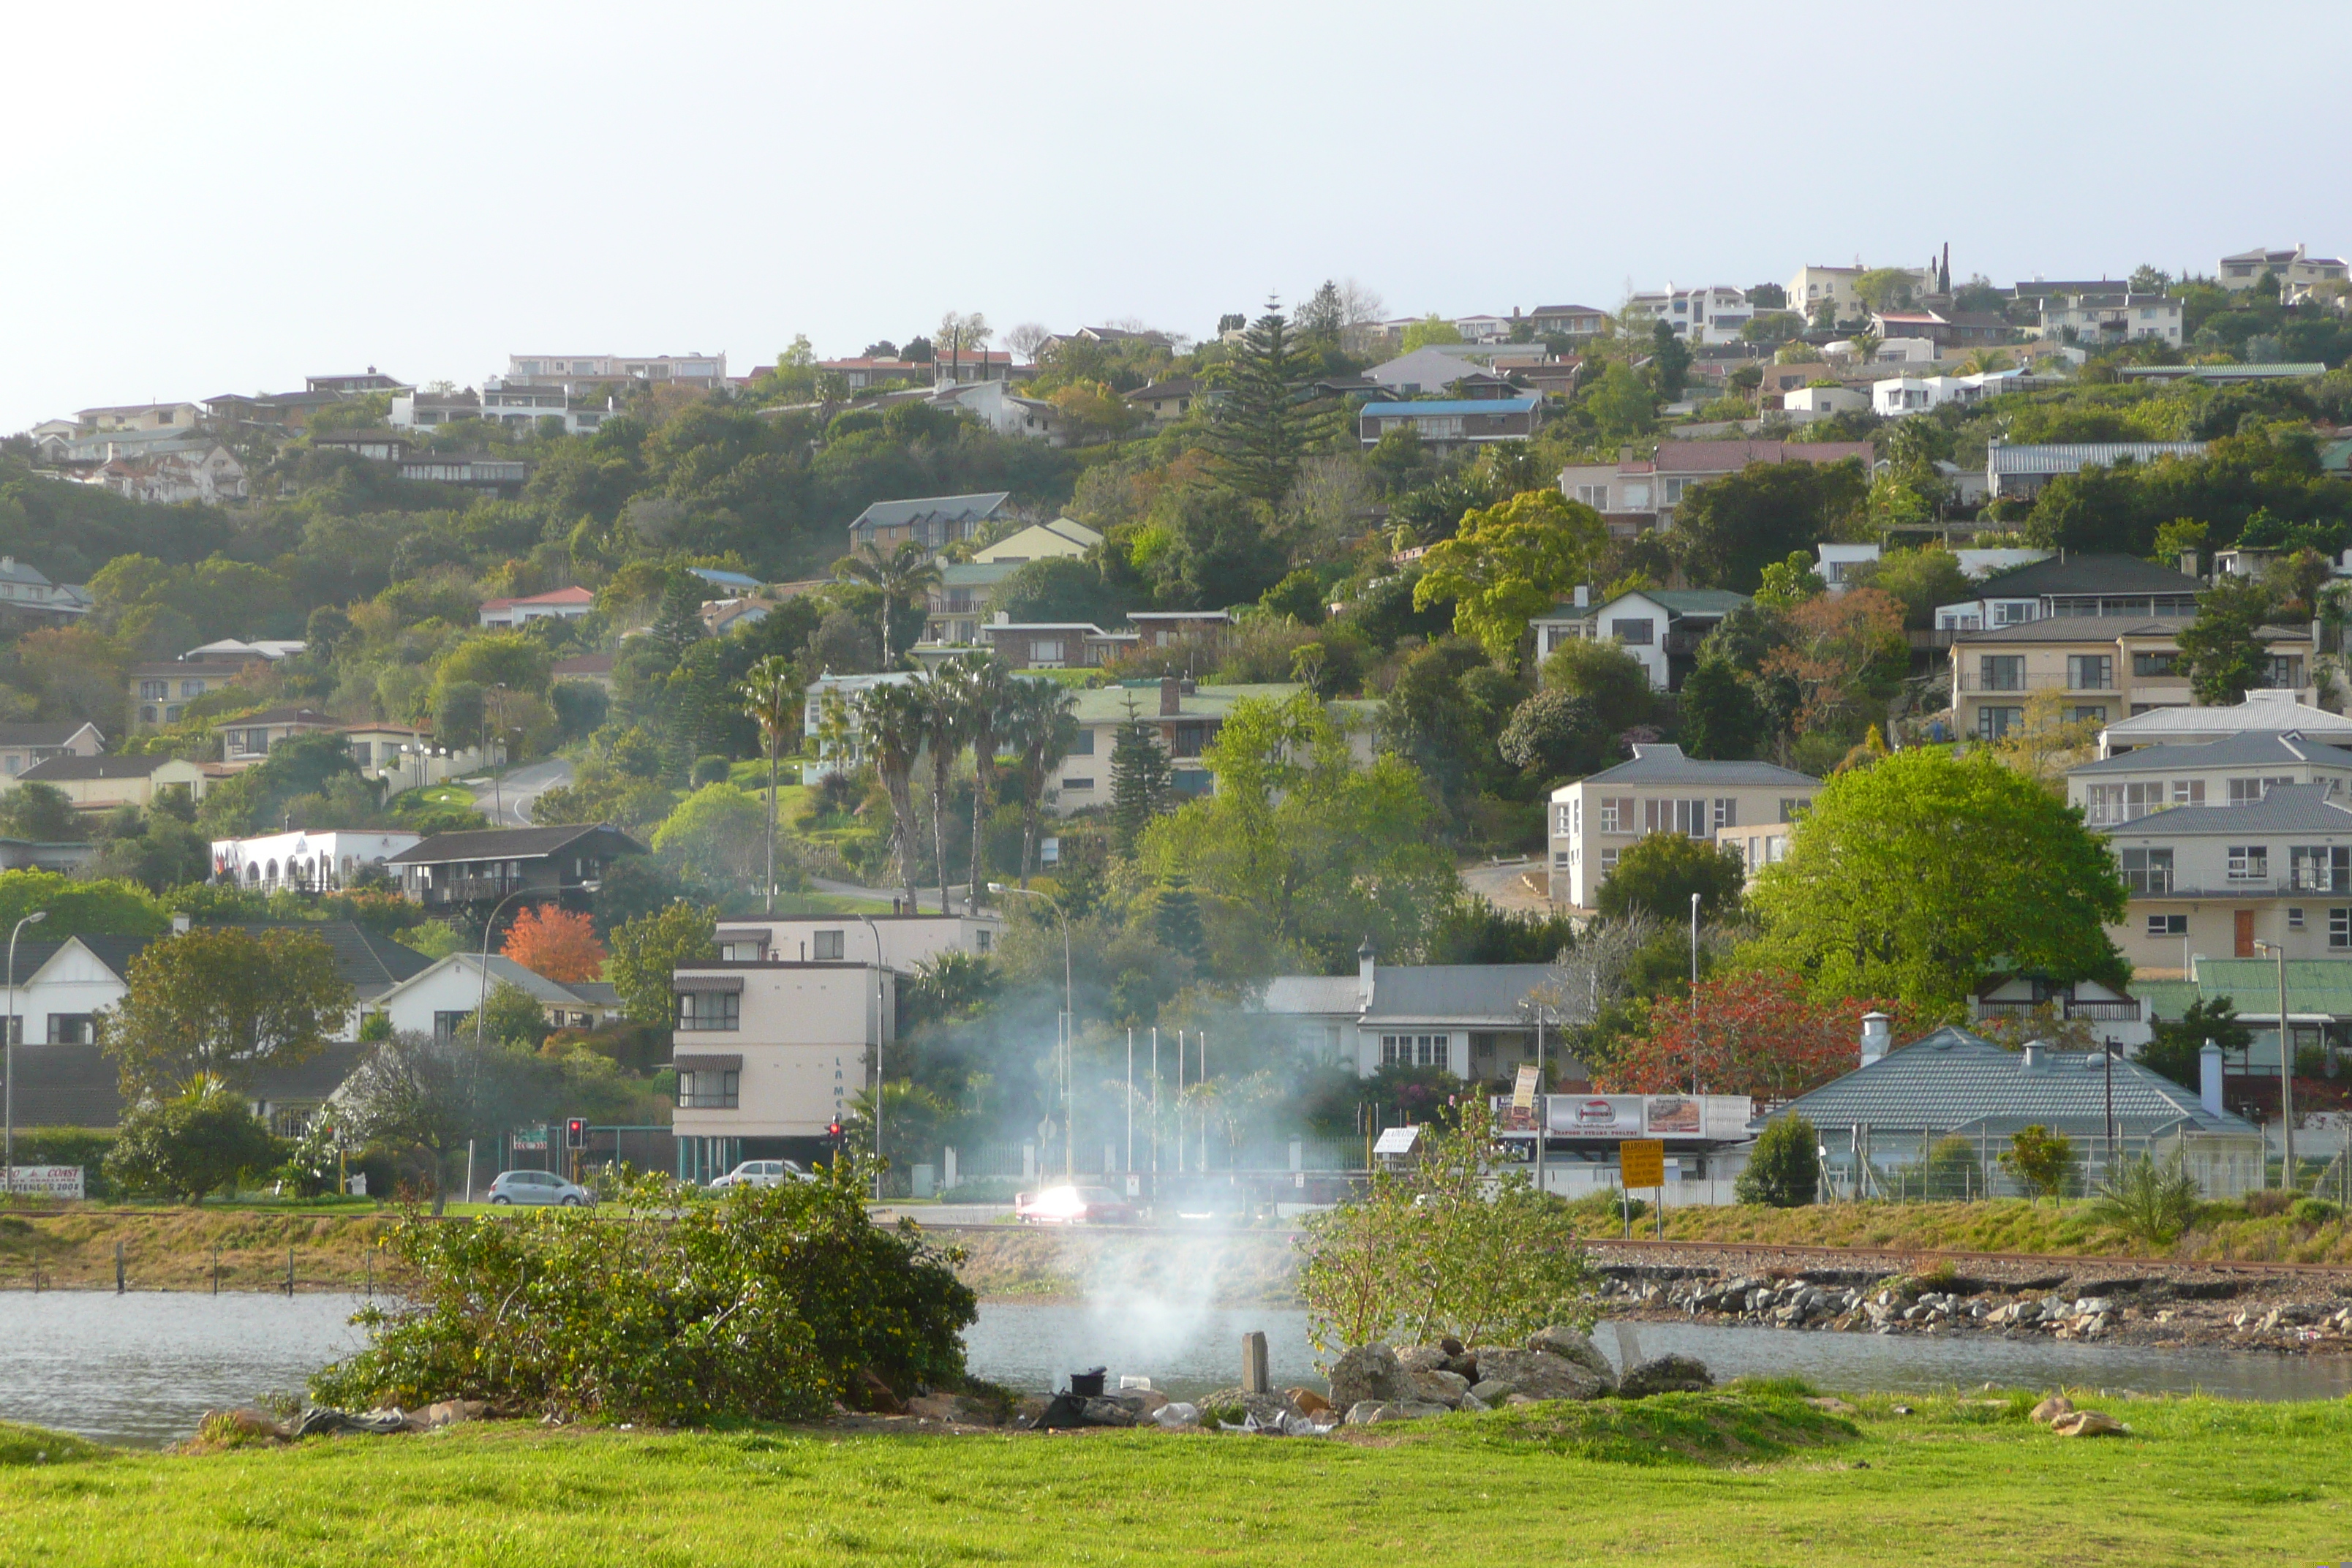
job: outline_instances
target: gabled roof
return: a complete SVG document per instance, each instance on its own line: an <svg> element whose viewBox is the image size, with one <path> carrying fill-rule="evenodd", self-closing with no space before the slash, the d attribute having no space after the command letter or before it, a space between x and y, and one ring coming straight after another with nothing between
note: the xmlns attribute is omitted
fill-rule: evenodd
<svg viewBox="0 0 2352 1568"><path fill-rule="evenodd" d="M101 745L105 740L102 733L86 721L67 721L53 722L0 722L0 747L31 747L65 745L86 730L98 736Z"/></svg>
<svg viewBox="0 0 2352 1568"><path fill-rule="evenodd" d="M484 611L523 605L593 605L595 596L593 591L581 586L570 586L533 595L493 599L483 602L480 608Z"/></svg>
<svg viewBox="0 0 2352 1568"><path fill-rule="evenodd" d="M742 573L715 568L689 567L687 572L716 585L744 589L755 589L761 586L761 580Z"/></svg>
<svg viewBox="0 0 2352 1568"><path fill-rule="evenodd" d="M1380 1022L1519 1026L1528 1021L1520 1005L1529 994L1553 978L1549 964L1374 965L1372 999L1360 1016L1366 1024ZM1575 1014L1575 999L1570 998L1568 1013Z"/></svg>
<svg viewBox="0 0 2352 1568"><path fill-rule="evenodd" d="M920 520L984 521L995 516L1009 500L1010 492L984 492L871 502L849 525L851 529L897 527Z"/></svg>
<svg viewBox="0 0 2352 1568"><path fill-rule="evenodd" d="M1770 785L1818 789L1822 781L1798 772L1759 761L1702 760L1686 757L1678 745L1670 743L1636 743L1633 759L1579 781L1584 784L1643 784Z"/></svg>
<svg viewBox="0 0 2352 1568"><path fill-rule="evenodd" d="M456 831L435 836L386 861L393 865L426 865L480 860L538 858L551 855L589 836L604 833L619 839L629 847L626 852L644 853L643 847L621 830L606 824Z"/></svg>
<svg viewBox="0 0 2352 1568"><path fill-rule="evenodd" d="M2352 834L2352 811L2330 802L2327 784L2273 785L2260 802L2245 805L2178 807L2094 831L2125 835L2166 837L2297 832Z"/></svg>
<svg viewBox="0 0 2352 1568"><path fill-rule="evenodd" d="M2202 743L2167 743L2146 747L2078 765L2067 771L2069 778L2150 772L2179 773L2226 767L2286 766L2307 763L2326 766L2352 768L2352 749L2311 740L2296 731L2233 732L2225 738Z"/></svg>
<svg viewBox="0 0 2352 1568"><path fill-rule="evenodd" d="M320 921L229 922L235 928L257 936L274 931L289 931L316 936L326 942L333 952L337 974L353 986L361 1000L368 1000L431 966L435 961L351 920Z"/></svg>
<svg viewBox="0 0 2352 1568"><path fill-rule="evenodd" d="M1261 1009L1269 1014L1290 1015L1313 1014L1354 1015L1360 1011L1360 981L1358 975L1289 975L1274 977L1267 984L1261 1002Z"/></svg>
<svg viewBox="0 0 2352 1568"><path fill-rule="evenodd" d="M47 758L16 776L21 781L47 783L150 777L163 766L179 761L166 753L155 753L140 755L61 756Z"/></svg>
<svg viewBox="0 0 2352 1568"><path fill-rule="evenodd" d="M2073 474L2088 466L2112 467L2126 458L2144 465L2162 457L2199 457L2207 449L2203 441L2010 445L1995 440L1988 447L1988 470L1993 474Z"/></svg>
<svg viewBox="0 0 2352 1568"><path fill-rule="evenodd" d="M1147 385L1124 395L1131 402L1146 402L1198 395L1201 384L1197 378L1182 377Z"/></svg>
<svg viewBox="0 0 2352 1568"><path fill-rule="evenodd" d="M2004 598L2103 595L2194 595L2206 589L2203 581L2175 569L2130 555L2071 553L2063 559L2053 557L2021 565L1989 577L1978 585L1980 598Z"/></svg>
<svg viewBox="0 0 2352 1568"><path fill-rule="evenodd" d="M583 987L558 983L545 978L500 952L488 955L487 978L491 987L503 984L516 986L542 1005L601 1006L613 1005L608 998L583 994ZM380 1004L441 971L458 971L478 984L485 973L481 952L460 951L436 961L428 960L374 998ZM598 992L608 992L611 988L591 983Z"/></svg>
<svg viewBox="0 0 2352 1568"><path fill-rule="evenodd" d="M2217 736L2252 731L2292 732L2320 738L2335 735L2352 737L2352 719L2298 702L2286 693L2249 692L2246 701L2234 706L2159 708L2111 723L2102 731L2109 743L2136 744L2140 735L2200 732Z"/></svg>

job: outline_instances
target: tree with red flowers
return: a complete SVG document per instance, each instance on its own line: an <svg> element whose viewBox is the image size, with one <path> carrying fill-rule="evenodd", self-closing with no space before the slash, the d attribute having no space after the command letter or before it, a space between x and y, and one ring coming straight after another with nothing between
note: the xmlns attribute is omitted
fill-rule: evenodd
<svg viewBox="0 0 2352 1568"><path fill-rule="evenodd" d="M1631 1044L1604 1087L1619 1092L1663 1093L1691 1090L1786 1100L1857 1067L1862 1016L1875 1009L1894 1016L1893 1038L1904 1042L1925 1032L1906 1005L1862 999L1813 1000L1797 975L1781 970L1753 970L1702 981L1693 996L1661 996L1650 1006L1648 1033Z"/></svg>
<svg viewBox="0 0 2352 1568"><path fill-rule="evenodd" d="M524 906L514 918L499 952L532 972L558 984L600 980L608 953L595 934L591 918L585 913L567 911L552 904Z"/></svg>

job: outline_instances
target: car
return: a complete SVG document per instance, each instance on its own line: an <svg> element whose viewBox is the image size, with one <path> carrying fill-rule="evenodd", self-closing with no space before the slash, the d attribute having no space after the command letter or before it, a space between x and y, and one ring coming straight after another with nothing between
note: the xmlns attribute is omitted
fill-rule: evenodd
<svg viewBox="0 0 2352 1568"><path fill-rule="evenodd" d="M595 1205L596 1197L588 1189L547 1171L515 1170L499 1173L489 1187L488 1200L491 1205L551 1205L564 1206L583 1206Z"/></svg>
<svg viewBox="0 0 2352 1568"><path fill-rule="evenodd" d="M712 1191L723 1191L739 1186L773 1187L793 1181L807 1181L815 1179L795 1161L782 1159L745 1160L731 1171L712 1180L709 1184Z"/></svg>
<svg viewBox="0 0 2352 1568"><path fill-rule="evenodd" d="M1139 1210L1107 1188L1062 1185L1018 1194L1014 1205L1016 1219L1025 1224L1135 1224L1140 1219Z"/></svg>
<svg viewBox="0 0 2352 1568"><path fill-rule="evenodd" d="M1153 1216L1161 1223L1197 1226L1230 1226L1248 1225L1254 1209L1248 1193L1232 1184L1213 1180L1178 1183L1165 1185L1154 1195Z"/></svg>

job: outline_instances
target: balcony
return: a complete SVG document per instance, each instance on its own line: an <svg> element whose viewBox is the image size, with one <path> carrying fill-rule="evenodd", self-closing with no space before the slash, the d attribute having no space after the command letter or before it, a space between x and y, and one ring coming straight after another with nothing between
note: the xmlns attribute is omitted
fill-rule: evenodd
<svg viewBox="0 0 2352 1568"><path fill-rule="evenodd" d="M1958 672L1959 690L1969 693L2021 695L2029 692L2049 690L2105 696L2118 695L2123 689L2112 677L2102 685L2077 685L2067 673L2029 671L2020 675L1998 675L1989 679L1981 669L1962 668Z"/></svg>
<svg viewBox="0 0 2352 1568"><path fill-rule="evenodd" d="M2064 1018L2100 1022L2136 1022L2141 1017L2141 1005L2136 1000L2072 1000L2052 997L2044 1005L2024 1000L1978 1001L1976 1007L1979 1019L2030 1016L2037 1005L2054 1005L2061 1008Z"/></svg>
<svg viewBox="0 0 2352 1568"><path fill-rule="evenodd" d="M2127 896L2132 900L2157 899L2178 901L2217 901L2278 899L2323 900L2336 898L2352 899L2352 883L2332 886L2319 886L2288 877L2268 877L2193 885L2168 880L2142 881L2126 877Z"/></svg>

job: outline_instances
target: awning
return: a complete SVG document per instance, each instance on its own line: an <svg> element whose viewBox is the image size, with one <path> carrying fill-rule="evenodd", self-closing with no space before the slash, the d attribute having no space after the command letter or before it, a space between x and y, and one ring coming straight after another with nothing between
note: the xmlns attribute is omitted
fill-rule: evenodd
<svg viewBox="0 0 2352 1568"><path fill-rule="evenodd" d="M764 946L771 942L771 932L762 928L729 928L721 926L715 931L714 941L720 943L756 942Z"/></svg>
<svg viewBox="0 0 2352 1568"><path fill-rule="evenodd" d="M739 1072L742 1070L743 1058L740 1054L732 1055L676 1055L672 1065L680 1073L720 1072Z"/></svg>
<svg viewBox="0 0 2352 1568"><path fill-rule="evenodd" d="M676 975L673 981L673 990L678 993L717 994L739 994L744 989L741 976L709 976Z"/></svg>

